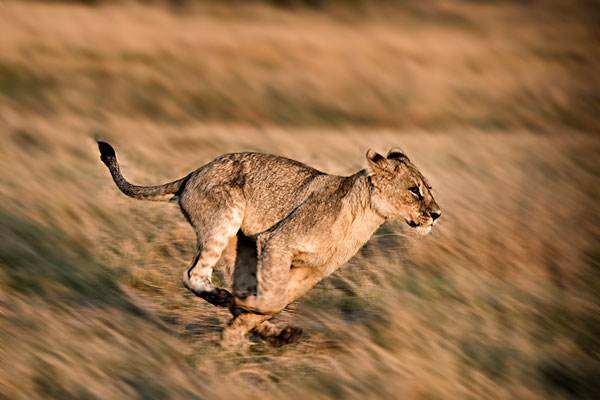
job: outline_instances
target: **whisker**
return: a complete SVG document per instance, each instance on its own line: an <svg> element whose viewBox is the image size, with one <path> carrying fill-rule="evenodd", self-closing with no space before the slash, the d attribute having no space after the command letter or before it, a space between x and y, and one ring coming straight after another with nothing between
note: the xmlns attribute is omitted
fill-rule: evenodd
<svg viewBox="0 0 600 400"><path fill-rule="evenodd" d="M404 237L409 237L409 235L404 233L395 233L393 234L380 234L371 236L374 238L383 237L393 236Z"/></svg>

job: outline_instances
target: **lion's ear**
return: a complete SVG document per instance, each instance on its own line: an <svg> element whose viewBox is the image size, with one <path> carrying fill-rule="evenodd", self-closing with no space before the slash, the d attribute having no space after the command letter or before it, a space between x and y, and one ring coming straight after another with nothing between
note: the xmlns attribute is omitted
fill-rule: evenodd
<svg viewBox="0 0 600 400"><path fill-rule="evenodd" d="M399 149L401 148L394 147L388 151L386 158L389 159L408 159L403 150Z"/></svg>
<svg viewBox="0 0 600 400"><path fill-rule="evenodd" d="M385 157L371 149L369 149L366 154L367 160L370 166L373 170L373 172L380 170L389 170L391 166L389 161Z"/></svg>

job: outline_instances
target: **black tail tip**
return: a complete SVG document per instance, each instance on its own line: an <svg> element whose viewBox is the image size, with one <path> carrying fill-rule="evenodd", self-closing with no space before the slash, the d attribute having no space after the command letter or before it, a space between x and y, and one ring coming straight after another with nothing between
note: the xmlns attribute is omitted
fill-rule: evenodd
<svg viewBox="0 0 600 400"><path fill-rule="evenodd" d="M102 141L97 141L100 153L100 157L102 161L106 163L107 160L111 158L115 158L116 156L114 148L111 145L107 143Z"/></svg>

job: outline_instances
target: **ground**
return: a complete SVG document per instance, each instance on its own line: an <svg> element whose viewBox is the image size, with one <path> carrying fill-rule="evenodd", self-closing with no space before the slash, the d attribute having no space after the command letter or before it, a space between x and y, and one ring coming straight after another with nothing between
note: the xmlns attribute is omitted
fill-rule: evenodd
<svg viewBox="0 0 600 400"><path fill-rule="evenodd" d="M555 1L539 12L512 2L450 2L434 7L406 6L386 13L368 7L359 19L351 9L275 8L257 3L237 8L202 3L187 13L157 5L6 2L0 15L0 360L0 398L183 398L397 398L591 398L598 392L600 259L599 228L598 55L593 12L582 3L572 8ZM116 146L125 176L138 184L155 184L178 178L223 152L262 151L294 158L331 173L350 174L365 166L364 151L402 147L428 178L444 214L433 234L422 239L402 225L384 225L354 259L277 318L305 328L300 343L278 349L253 337L246 350L228 351L218 347L219 334L229 315L188 293L181 285L181 273L193 256L193 233L175 205L135 201L119 194L99 159L93 137L100 134Z"/></svg>

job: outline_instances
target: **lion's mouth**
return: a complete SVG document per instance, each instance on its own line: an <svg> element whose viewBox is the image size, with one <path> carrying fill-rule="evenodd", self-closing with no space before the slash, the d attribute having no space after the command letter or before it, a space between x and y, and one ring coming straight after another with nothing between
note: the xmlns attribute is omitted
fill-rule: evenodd
<svg viewBox="0 0 600 400"><path fill-rule="evenodd" d="M406 223L412 228L413 228L416 233L423 236L428 234L431 233L432 228L433 224L431 223L418 223L412 220L405 219Z"/></svg>
<svg viewBox="0 0 600 400"><path fill-rule="evenodd" d="M406 222L410 227L415 228L421 225L419 225L419 224L411 220L406 220Z"/></svg>

